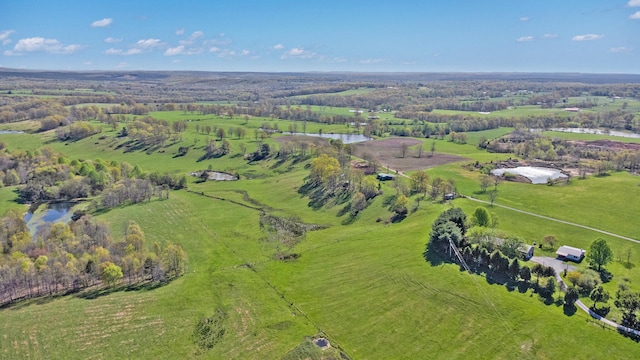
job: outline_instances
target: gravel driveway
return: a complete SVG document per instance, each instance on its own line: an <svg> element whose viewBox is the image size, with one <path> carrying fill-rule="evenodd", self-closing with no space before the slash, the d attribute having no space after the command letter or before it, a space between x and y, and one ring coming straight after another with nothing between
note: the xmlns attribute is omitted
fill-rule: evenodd
<svg viewBox="0 0 640 360"><path fill-rule="evenodd" d="M536 256L533 256L530 260L537 263L547 266L553 267L559 276L566 268L568 272L569 271L574 271L578 269L574 266L569 264L569 262L563 261L556 258Z"/></svg>

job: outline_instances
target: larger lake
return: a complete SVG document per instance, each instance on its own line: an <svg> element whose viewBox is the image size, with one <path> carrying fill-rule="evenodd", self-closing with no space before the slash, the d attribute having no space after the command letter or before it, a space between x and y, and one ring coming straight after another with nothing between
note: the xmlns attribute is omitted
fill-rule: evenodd
<svg viewBox="0 0 640 360"><path fill-rule="evenodd" d="M563 132L576 133L593 134L615 136L619 137L634 138L640 138L640 134L635 133L618 131L612 130L606 132L602 130L598 129L588 128L551 128L550 131Z"/></svg>
<svg viewBox="0 0 640 360"><path fill-rule="evenodd" d="M329 134L325 133L321 134L311 133L293 133L285 132L285 134L294 135L300 135L316 137L331 139L337 139L341 140L345 144L356 143L368 141L373 139L360 134L333 134L329 133Z"/></svg>
<svg viewBox="0 0 640 360"><path fill-rule="evenodd" d="M531 180L532 184L545 184L549 178L553 180L561 178L567 178L568 176L564 174L559 170L551 168L539 167L533 167L525 166L527 167L505 168L492 170L492 174L498 176L502 176L505 172L509 173L523 176Z"/></svg>

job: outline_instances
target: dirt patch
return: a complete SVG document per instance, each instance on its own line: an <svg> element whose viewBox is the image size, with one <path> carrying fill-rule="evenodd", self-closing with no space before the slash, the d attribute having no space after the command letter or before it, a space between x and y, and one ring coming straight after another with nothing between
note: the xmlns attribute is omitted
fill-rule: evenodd
<svg viewBox="0 0 640 360"><path fill-rule="evenodd" d="M429 151L424 151L421 157L417 157L415 150L411 148L406 151L405 158L401 157L403 144L412 147L423 142L412 138L389 138L387 139L370 141L356 144L354 150L354 155L362 158L364 153L370 153L379 162L381 166L404 172L405 171L424 169L444 164L467 160L467 158L454 155L437 153L434 153L433 157Z"/></svg>

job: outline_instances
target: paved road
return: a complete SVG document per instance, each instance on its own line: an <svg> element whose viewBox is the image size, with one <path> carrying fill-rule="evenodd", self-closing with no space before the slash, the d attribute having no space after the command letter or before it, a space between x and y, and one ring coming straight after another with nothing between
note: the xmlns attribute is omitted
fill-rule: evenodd
<svg viewBox="0 0 640 360"><path fill-rule="evenodd" d="M616 234L602 230L587 226L558 219L542 215L537 214L530 212L494 203L493 206L499 207L518 212L543 219L565 224L597 232L614 237L640 244L640 240L638 240L628 237ZM491 204L490 202L468 196L461 195L470 200L486 204Z"/></svg>

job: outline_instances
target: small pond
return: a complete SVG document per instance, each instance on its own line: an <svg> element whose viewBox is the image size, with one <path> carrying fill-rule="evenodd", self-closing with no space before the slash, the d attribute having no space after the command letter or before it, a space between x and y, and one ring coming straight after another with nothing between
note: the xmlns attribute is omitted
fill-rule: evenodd
<svg viewBox="0 0 640 360"><path fill-rule="evenodd" d="M206 170L207 178L207 180L220 181L234 181L239 180L238 176L223 172L216 171ZM201 177L203 174L202 170L198 172L192 172L190 176Z"/></svg>
<svg viewBox="0 0 640 360"><path fill-rule="evenodd" d="M23 131L13 130L0 130L0 135L7 134L20 134L24 133Z"/></svg>
<svg viewBox="0 0 640 360"><path fill-rule="evenodd" d="M59 202L57 203L44 204L39 206L32 206L24 216L24 220L28 227L31 234L35 234L42 225L49 224L53 224L59 222L69 223L73 214L72 208L78 204L71 202Z"/></svg>
<svg viewBox="0 0 640 360"><path fill-rule="evenodd" d="M323 349L328 347L329 345L329 341L325 338L319 338L314 340L315 345Z"/></svg>
<svg viewBox="0 0 640 360"><path fill-rule="evenodd" d="M341 140L345 144L364 142L372 139L361 134L334 134L328 133L330 134L324 133L320 134L314 133L293 133L285 132L285 134L294 135L301 135L308 136L325 138L330 139L337 139Z"/></svg>
<svg viewBox="0 0 640 360"><path fill-rule="evenodd" d="M509 173L523 176L531 180L532 184L545 184L549 178L555 180L561 178L567 178L568 176L564 174L559 170L551 168L539 167L534 167L527 166L523 167L509 168L496 169L492 171L492 175L500 176L505 173Z"/></svg>

